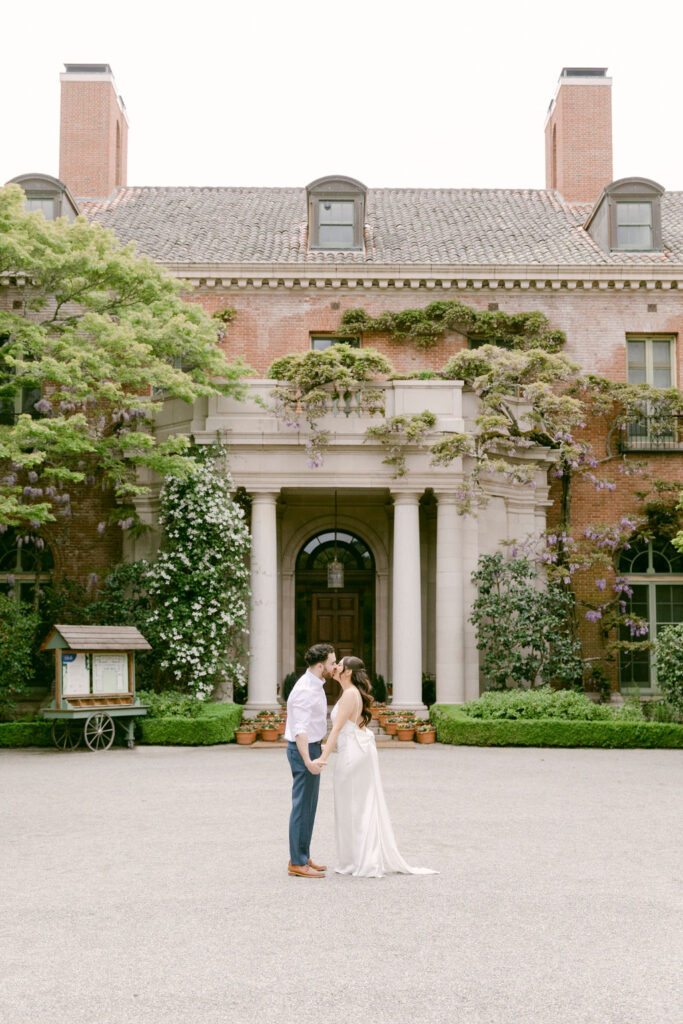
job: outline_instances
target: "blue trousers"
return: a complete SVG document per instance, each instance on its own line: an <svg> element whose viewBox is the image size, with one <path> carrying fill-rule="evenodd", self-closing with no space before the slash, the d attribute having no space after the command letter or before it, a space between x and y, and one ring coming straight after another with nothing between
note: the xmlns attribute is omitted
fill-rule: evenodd
<svg viewBox="0 0 683 1024"><path fill-rule="evenodd" d="M320 781L320 775L312 774L306 767L295 742L289 741L287 751L287 755L293 777L292 792L292 807L289 826L290 861L292 865L306 865L310 857L310 846L317 806ZM321 755L321 742L308 744L309 754L312 761Z"/></svg>

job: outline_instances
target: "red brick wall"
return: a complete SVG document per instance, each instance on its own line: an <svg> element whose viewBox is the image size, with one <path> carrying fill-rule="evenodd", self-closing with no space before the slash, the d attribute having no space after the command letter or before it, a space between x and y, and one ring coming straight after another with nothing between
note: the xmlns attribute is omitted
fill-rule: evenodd
<svg viewBox="0 0 683 1024"><path fill-rule="evenodd" d="M235 320L228 326L224 349L229 359L241 356L260 375L264 375L273 360L287 354L308 350L311 333L337 331L344 310L363 307L373 317L385 311L426 306L430 301L454 299L483 311L494 301L500 310L508 313L539 310L545 313L553 327L563 329L567 336L566 355L583 367L617 380L626 380L626 335L631 334L659 334L673 336L683 333L683 306L677 291L637 289L571 289L515 290L404 289L307 289L264 286L259 289L229 290L200 288L184 297L199 303L210 313L230 306L238 310ZM389 357L397 372L409 373L421 369L439 369L453 353L465 345L458 335L449 335L430 350L417 350L413 344L396 344L380 336L367 336L362 343L379 349ZM677 345L678 382L683 381L683 345Z"/></svg>
<svg viewBox="0 0 683 1024"><path fill-rule="evenodd" d="M564 330L568 338L564 353L583 368L616 380L626 380L626 336L632 334L657 334L676 337L677 383L683 381L683 344L678 344L678 335L683 333L683 307L677 292L642 289L563 289L484 291L366 289L306 290L262 287L237 292L203 288L187 296L210 312L231 306L237 309L237 318L229 325L224 348L229 359L240 356L263 376L274 359L288 353L308 350L310 333L336 331L344 310L361 307L374 316L386 311L424 306L435 299L453 298L484 311L492 301L504 312L542 310L553 326ZM597 490L591 483L578 481L573 485L572 530L579 537L588 525L616 523L624 515L635 516L643 509L635 493L648 488L643 476L628 477L619 471L619 459L602 467L596 474L617 484L617 491ZM387 355L398 372L412 372L421 368L439 369L453 353L466 345L465 339L453 334L441 340L435 348L420 352L411 344L398 345L381 336L368 336L363 343L374 346ZM680 481L683 489L683 457L678 454L635 455L632 459L644 462L645 475ZM595 657L605 653L599 625L587 622L584 608L579 615L584 657ZM593 584L599 573L579 575L575 582L579 597L596 603L602 597ZM587 432L600 459L605 453L606 421L589 423ZM554 483L550 494L555 502L548 515L549 527L557 525L559 484ZM616 662L608 671L616 687Z"/></svg>
<svg viewBox="0 0 683 1024"><path fill-rule="evenodd" d="M546 171L546 187L556 189L568 202L595 202L603 188L613 180L612 153L611 84L606 84L603 78L591 83L572 83L572 79L562 79L553 107L545 127Z"/></svg>
<svg viewBox="0 0 683 1024"><path fill-rule="evenodd" d="M63 80L61 86L59 177L71 190L77 198L105 198L117 187L127 183L127 145L128 127L112 82L106 79L101 81Z"/></svg>

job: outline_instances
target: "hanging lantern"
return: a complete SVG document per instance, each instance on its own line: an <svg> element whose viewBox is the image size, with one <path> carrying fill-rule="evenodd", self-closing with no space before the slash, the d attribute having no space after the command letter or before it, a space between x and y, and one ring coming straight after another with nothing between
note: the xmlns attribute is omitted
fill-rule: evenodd
<svg viewBox="0 0 683 1024"><path fill-rule="evenodd" d="M327 572L327 583L328 589L340 589L344 587L344 568L337 556L337 492L335 489L334 496L334 560L328 565Z"/></svg>

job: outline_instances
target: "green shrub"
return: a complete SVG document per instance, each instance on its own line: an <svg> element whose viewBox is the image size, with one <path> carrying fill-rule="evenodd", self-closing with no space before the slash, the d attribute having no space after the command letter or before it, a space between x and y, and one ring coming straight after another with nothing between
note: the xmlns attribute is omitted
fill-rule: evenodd
<svg viewBox="0 0 683 1024"><path fill-rule="evenodd" d="M536 569L526 557L504 559L501 553L479 557L477 571L471 575L478 590L470 619L477 631L477 648L483 652L482 670L490 689L504 689L509 686L525 687L537 682L571 685L582 678L579 641L571 635L569 624L574 613L574 597L567 589L557 583L550 582L539 590Z"/></svg>
<svg viewBox="0 0 683 1024"><path fill-rule="evenodd" d="M675 710L666 700L662 699L643 701L642 708L644 716L648 721L661 722L681 722L683 719L683 715Z"/></svg>
<svg viewBox="0 0 683 1024"><path fill-rule="evenodd" d="M373 678L372 685L372 693L375 701L380 704L385 704L387 700L387 688L384 678L380 673Z"/></svg>
<svg viewBox="0 0 683 1024"><path fill-rule="evenodd" d="M529 719L480 719L468 717L462 705L434 705L429 714L437 729L437 740L442 743L461 745L496 746L634 748L683 748L683 725L655 722L622 720L611 716L609 720L554 719L545 718Z"/></svg>
<svg viewBox="0 0 683 1024"><path fill-rule="evenodd" d="M22 720L0 724L0 747L11 747L15 748L32 747L46 747L52 745L51 732L51 723L43 721L27 721Z"/></svg>
<svg viewBox="0 0 683 1024"><path fill-rule="evenodd" d="M170 717L142 719L135 725L139 743L151 745L179 745L198 746L228 743L234 740L234 732L241 719L243 707L230 703L206 703L201 705L200 715L192 718Z"/></svg>
<svg viewBox="0 0 683 1024"><path fill-rule="evenodd" d="M195 718L201 713L203 705L202 701L192 695L172 690L156 693L151 691L139 690L137 696L142 704L148 707L146 719L170 717L187 718Z"/></svg>
<svg viewBox="0 0 683 1024"><path fill-rule="evenodd" d="M639 707L632 704L617 708L595 703L584 694L570 690L553 690L550 686L537 689L515 689L504 691L490 691L483 694L479 699L464 705L464 711L470 718L487 719L538 719L543 718L593 721L620 718L632 720L643 720Z"/></svg>
<svg viewBox="0 0 683 1024"><path fill-rule="evenodd" d="M683 623L667 626L658 633L655 652L657 675L657 682L667 702L677 714L683 714Z"/></svg>
<svg viewBox="0 0 683 1024"><path fill-rule="evenodd" d="M290 672L285 677L282 684L282 700L286 703L293 688L298 678L296 672Z"/></svg>
<svg viewBox="0 0 683 1024"><path fill-rule="evenodd" d="M39 614L5 595L0 593L0 721L11 716L18 700L29 693L29 685L33 678L33 657L36 635L40 622Z"/></svg>

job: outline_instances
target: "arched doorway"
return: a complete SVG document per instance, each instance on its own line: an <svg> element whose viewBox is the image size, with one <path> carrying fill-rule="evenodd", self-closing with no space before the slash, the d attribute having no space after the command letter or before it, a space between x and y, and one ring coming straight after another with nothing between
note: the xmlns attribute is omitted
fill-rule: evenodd
<svg viewBox="0 0 683 1024"><path fill-rule="evenodd" d="M346 530L336 530L336 554L344 569L344 587L339 589L330 589L327 585L327 569L335 554L335 534L333 530L324 530L309 538L299 551L295 567L295 636L296 666L298 674L305 670L304 655L308 647L317 642L328 642L334 645L338 657L353 654L363 659L371 676L374 671L374 620L375 562L372 552L364 540L356 534ZM329 702L335 702L339 693L339 684L328 682L325 687Z"/></svg>

